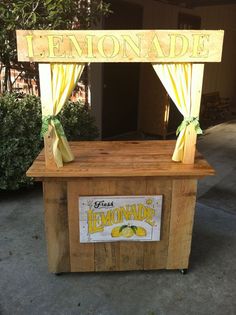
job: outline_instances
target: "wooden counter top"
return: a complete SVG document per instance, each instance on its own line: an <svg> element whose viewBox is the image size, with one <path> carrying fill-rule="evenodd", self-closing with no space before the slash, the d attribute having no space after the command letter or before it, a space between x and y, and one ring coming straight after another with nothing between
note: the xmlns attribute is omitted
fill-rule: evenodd
<svg viewBox="0 0 236 315"><path fill-rule="evenodd" d="M213 169L202 156L197 151L194 165L186 165L181 163L173 162L171 159L174 149L175 141L170 141L153 141L91 141L71 142L70 145L75 157L75 161L65 164L63 168L51 170L45 168L44 151L41 152L27 172L27 176L33 177L40 179L52 177L55 178L104 177L143 177L148 176L177 177L193 177L198 178L215 174Z"/></svg>

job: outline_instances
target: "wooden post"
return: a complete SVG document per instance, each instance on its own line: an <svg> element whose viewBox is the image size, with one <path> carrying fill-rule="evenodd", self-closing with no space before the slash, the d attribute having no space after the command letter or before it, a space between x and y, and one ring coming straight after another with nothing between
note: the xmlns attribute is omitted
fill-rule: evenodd
<svg viewBox="0 0 236 315"><path fill-rule="evenodd" d="M42 112L42 116L47 116L52 114L52 111L48 110L53 106L52 100L51 79L51 69L50 64L39 64L39 68L40 90L41 96ZM45 162L46 168L50 169L54 169L58 167L57 166L54 160L53 151L53 140L55 135L54 134L52 130L52 127L49 127L48 131L44 137L45 157Z"/></svg>
<svg viewBox="0 0 236 315"><path fill-rule="evenodd" d="M203 81L204 69L204 64L192 64L191 90L191 101L194 107L191 111L191 116L194 117L199 117L201 101L202 85ZM183 164L194 164L196 145L197 136L195 130L194 132L193 126L190 125L187 129L186 136L186 140L184 149Z"/></svg>
<svg viewBox="0 0 236 315"><path fill-rule="evenodd" d="M68 220L67 199L67 182L53 181L44 181L43 183L45 215L45 228L47 240L48 261L48 265L49 271L55 273L66 272L70 272L70 259L69 236Z"/></svg>
<svg viewBox="0 0 236 315"><path fill-rule="evenodd" d="M178 178L178 179L173 180L172 191L172 205L170 222L169 241L168 254L167 265L167 269L188 269L190 251L191 251L192 230L194 218L197 186L197 179L182 179Z"/></svg>

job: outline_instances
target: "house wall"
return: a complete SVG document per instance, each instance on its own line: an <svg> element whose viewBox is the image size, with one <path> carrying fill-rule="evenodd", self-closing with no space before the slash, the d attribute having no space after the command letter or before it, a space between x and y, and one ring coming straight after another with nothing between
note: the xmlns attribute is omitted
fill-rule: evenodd
<svg viewBox="0 0 236 315"><path fill-rule="evenodd" d="M166 92L158 77L152 68L152 66L148 64L142 64L140 74L139 104L138 126L138 130L146 134L165 136L164 135L173 129L170 123L167 131L166 129L166 122L169 118L166 118L168 105L167 103ZM140 0L130 0L130 2L138 3L143 5L144 9L143 28L146 29L177 29L178 21L178 14L180 10L179 7L151 0L144 1ZM193 12L190 10L183 10L186 12ZM181 121L181 116L180 118L179 124Z"/></svg>
<svg viewBox="0 0 236 315"><path fill-rule="evenodd" d="M236 84L235 86L236 78L236 44L235 46L236 38L236 5L227 5L223 6L213 6L198 8L193 11L201 16L202 20L202 29L221 29L225 30L224 44L223 49L222 62L218 63L206 64L204 81L203 88L203 93L218 91L222 97L230 97L232 106L236 109Z"/></svg>
<svg viewBox="0 0 236 315"><path fill-rule="evenodd" d="M128 0L131 2L142 4L144 5L144 18L143 25L144 29L152 28L161 29L176 29L178 25L178 16L179 12L182 12L200 16L202 20L202 29L221 29L225 30L225 34L222 61L221 63L207 63L205 67L205 73L203 87L203 93L208 93L216 91L219 91L221 96L226 97L230 97L232 101L236 101L236 91L235 87L236 75L236 44L235 46L236 38L236 5L214 6L203 7L192 9L185 9L178 6L168 5L157 1L149 0L145 1L139 0ZM236 107L236 102L234 102L234 103Z"/></svg>
<svg viewBox="0 0 236 315"><path fill-rule="evenodd" d="M126 0L126 1L139 4L143 6L143 29L176 29L178 26L178 16L179 12L187 13L200 16L201 18L202 29L221 29L225 30L225 35L222 60L222 63L207 63L205 66L205 72L203 86L203 93L208 93L216 91L219 91L222 97L230 97L232 108L236 112L236 90L235 86L236 78L236 17L236 5L215 6L203 7L192 9L187 9L167 4L152 0ZM102 128L101 117L101 112L102 108L101 99L98 94L98 88L102 90L102 83L96 87L96 97L94 96L94 101L99 100L99 109L95 111L95 116L100 128ZM142 86L140 90L139 103L140 112L142 113L142 107L146 107L143 103L145 90ZM144 79L145 71L141 71L140 76L140 82L147 82L147 76ZM95 83L99 82L99 78L101 78L101 74L95 74L94 72ZM157 104L153 104L154 109Z"/></svg>
<svg viewBox="0 0 236 315"><path fill-rule="evenodd" d="M236 90L235 86L236 78L236 45L234 44L236 41L236 5L214 6L203 7L192 9L187 9L176 6L165 4L157 1L147 0L144 6L144 14L143 29L178 29L178 15L180 12L200 16L201 18L201 29L221 29L225 30L224 42L222 59L222 63L205 63L205 69L202 94L218 91L222 97L229 97L231 105L232 111L236 112ZM163 91L158 82L155 93L143 88L143 83L148 81L153 77L150 69L148 76L148 71L141 71L140 78L140 86L139 111L138 124L141 131L162 135L163 133L163 121L165 104ZM130 0L130 2L144 4L143 0ZM158 98L152 97L158 94ZM156 117L155 122L152 117ZM154 85L153 81L150 86Z"/></svg>

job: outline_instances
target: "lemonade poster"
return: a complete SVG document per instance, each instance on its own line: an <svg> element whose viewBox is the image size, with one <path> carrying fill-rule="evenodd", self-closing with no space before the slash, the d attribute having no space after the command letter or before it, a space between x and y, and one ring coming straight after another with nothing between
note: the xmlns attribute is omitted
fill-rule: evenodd
<svg viewBox="0 0 236 315"><path fill-rule="evenodd" d="M79 197L79 208L80 230L80 243L101 242L128 241L159 241L160 239L161 218L162 206L162 195L155 196L105 196Z"/></svg>

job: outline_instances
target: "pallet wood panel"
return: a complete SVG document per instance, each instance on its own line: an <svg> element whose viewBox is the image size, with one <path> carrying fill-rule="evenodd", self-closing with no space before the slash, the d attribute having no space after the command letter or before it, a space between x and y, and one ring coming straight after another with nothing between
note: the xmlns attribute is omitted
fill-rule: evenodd
<svg viewBox="0 0 236 315"><path fill-rule="evenodd" d="M89 190L89 183L82 180L75 182L68 182L68 207L69 227L70 249L70 254L71 270L72 272L81 271L95 271L94 260L94 243L86 244L87 243L81 244L79 241L79 235L80 231L79 226L78 195L87 195Z"/></svg>
<svg viewBox="0 0 236 315"><path fill-rule="evenodd" d="M95 246L95 271L119 271L120 269L120 244L118 243L97 243Z"/></svg>
<svg viewBox="0 0 236 315"><path fill-rule="evenodd" d="M120 262L119 266L120 270L144 270L143 261L144 242L120 242ZM114 195L129 195L133 196L138 195L146 195L145 191L146 181L144 180L138 180L134 178L130 179L128 178L124 180L120 180L116 181L116 191L114 191Z"/></svg>
<svg viewBox="0 0 236 315"><path fill-rule="evenodd" d="M163 197L161 233L161 242L150 243L144 244L144 269L147 270L158 269L162 269L166 268L168 251L169 239L169 227L170 223L171 203L171 190L172 180L164 180L156 178L156 179L152 178L146 180L146 194L164 194Z"/></svg>
<svg viewBox="0 0 236 315"><path fill-rule="evenodd" d="M83 179L76 181L72 181L68 183L69 199L68 205L69 217L71 264L71 271L111 271L155 269L165 268L167 259L169 221L170 215L170 204L171 194L170 190L171 184L170 180L148 179L142 179L126 178L125 180L119 179ZM78 197L81 195L100 195L138 195L147 194L147 186L148 188L148 194L164 194L164 200L162 224L162 229L161 233L162 237L160 242L114 242L82 244L79 241L79 220Z"/></svg>
<svg viewBox="0 0 236 315"><path fill-rule="evenodd" d="M185 180L177 179L173 180L172 193L172 202L170 224L169 239L168 258L167 265L167 269L188 269L189 258L191 247L192 234L192 230L194 218L196 197L197 187L197 180Z"/></svg>
<svg viewBox="0 0 236 315"><path fill-rule="evenodd" d="M155 172L160 174L160 168L169 155L174 144L172 141L149 141L142 143L132 142L87 142L73 143L72 147L76 153L76 157L82 164L89 160L90 168L84 168L82 174L71 163L69 172L64 173L64 177L60 176L63 171L53 171L54 178L48 175L44 178L45 166L42 155L39 159L41 167L39 171L44 187L45 223L48 251L49 270L54 273L63 272L109 271L167 269L184 269L188 267L188 263L190 251L196 194L197 177L193 166L185 165L183 175L175 171L168 176L154 176ZM96 243L80 243L79 236L79 196L123 196L153 195L163 195L163 200L160 241L152 242L143 242L131 241ZM135 172L138 165L142 164L143 158L148 158L149 176L134 176L131 171ZM196 171L203 176L213 172L210 166L202 158L203 163L195 163ZM152 153L157 157L156 165L152 160ZM94 171L101 176L91 177ZM106 168L109 164L109 176L107 176ZM171 162L179 167L184 165ZM101 161L104 155L107 161ZM122 174L120 177L114 170ZM69 177L72 171L76 173ZM171 172L170 161L169 166Z"/></svg>
<svg viewBox="0 0 236 315"><path fill-rule="evenodd" d="M95 252L95 271L111 271L120 270L120 244L116 242L112 243L113 242L108 242L104 243L98 243L94 244ZM107 181L103 180L86 180L90 183L88 192L90 194L102 196L103 195L113 195L116 190L116 181L112 180Z"/></svg>
<svg viewBox="0 0 236 315"><path fill-rule="evenodd" d="M162 177L187 177L200 178L209 175L214 175L214 171L201 155L197 151L194 165L189 165L175 162L171 160L175 145L175 141L171 140L165 141L153 141L93 141L71 142L70 146L75 157L75 161L70 163L66 163L63 168L57 169L46 169L45 162L44 152L42 151L26 174L29 176L42 178L55 177L66 178L97 177L138 177L136 176L145 177L159 176Z"/></svg>
<svg viewBox="0 0 236 315"><path fill-rule="evenodd" d="M55 273L66 272L70 272L69 234L68 223L67 200L67 182L50 182L44 181L43 185L44 199L45 229L47 241L48 265L49 271Z"/></svg>

